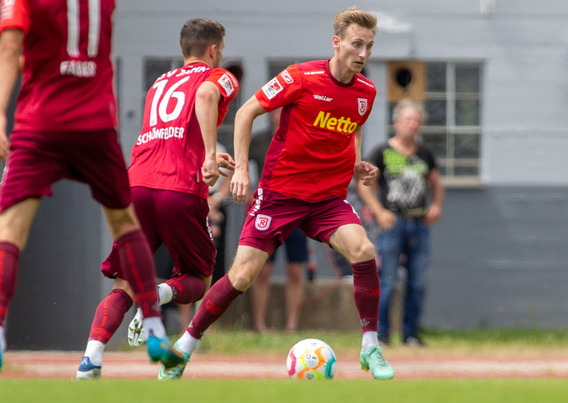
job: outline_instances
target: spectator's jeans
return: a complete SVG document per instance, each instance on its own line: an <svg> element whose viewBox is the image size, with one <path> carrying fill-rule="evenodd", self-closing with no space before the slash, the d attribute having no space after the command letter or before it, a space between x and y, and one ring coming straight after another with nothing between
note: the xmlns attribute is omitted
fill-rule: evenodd
<svg viewBox="0 0 568 403"><path fill-rule="evenodd" d="M397 215L397 223L392 229L380 232L376 245L381 258L380 279L381 290L378 331L380 335L389 335L389 311L391 294L394 288L401 254L406 254L407 284L404 307L403 338L417 333L422 304L425 285L425 272L429 257L429 233L427 225L421 219L409 220Z"/></svg>

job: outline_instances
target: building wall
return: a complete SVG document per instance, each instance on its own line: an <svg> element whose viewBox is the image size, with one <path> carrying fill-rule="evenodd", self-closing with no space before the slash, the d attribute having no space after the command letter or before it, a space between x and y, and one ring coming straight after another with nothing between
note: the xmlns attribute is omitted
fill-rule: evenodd
<svg viewBox="0 0 568 403"><path fill-rule="evenodd" d="M374 110L365 126L364 153L387 137L387 63L391 60L452 61L482 62L482 107L481 186L465 190L449 188L443 222L432 229L432 256L424 319L426 325L454 327L528 325L556 326L564 322L562 291L568 283L562 274L568 260L562 246L564 242L562 213L566 211L568 159L562 157L568 146L568 75L565 68L568 57L568 3L560 0L539 2L495 0L491 15L483 15L480 8L487 2L476 0L446 0L432 1L405 0L394 2L361 1L360 8L378 12L380 31L366 70L378 89ZM241 1L237 3L223 1L190 9L184 2L170 2L167 7L150 1L122 1L118 11L116 55L124 60L132 74L121 99L123 140L127 151L140 131L142 57L149 56L173 57L179 54L177 40L181 26L188 18L203 17L219 20L226 28L224 59L241 61L245 73L241 86L242 100L246 100L268 80L268 62L277 60L329 58L331 54L332 21L336 12L346 6L340 1L286 2ZM229 248L234 249L241 221L237 216ZM320 276L326 277L334 275L320 255ZM266 128L268 122L258 119L254 129ZM276 275L284 276L282 260ZM238 215L240 208L231 209ZM227 255L232 260L232 249Z"/></svg>
<svg viewBox="0 0 568 403"><path fill-rule="evenodd" d="M568 4L561 0L547 0L539 3L495 0L494 14L486 17L480 13L482 0L395 1L363 1L359 4L362 9L378 12L380 29L369 64L369 76L379 89L373 113L365 128L365 151L386 137L386 109L383 104L386 87L385 63L390 60L413 59L425 61L480 61L484 63L482 106L482 181L491 185L568 185L568 178L564 173L568 167L563 151L568 145L568 117L566 113L568 82L565 66L568 56ZM179 29L188 18L202 17L216 19L227 28L225 60L240 60L245 72L241 88L242 99L246 100L269 79L267 63L271 60L329 58L332 54L332 21L336 12L346 6L338 0L305 2L296 0L280 3L252 0L237 2L221 1L192 8L184 1L171 1L166 4L151 1L129 0L119 3L116 19L115 55L121 59L121 116L123 143L127 155L140 131L143 93L141 81L143 57L154 56L171 57L179 55ZM261 117L254 126L260 130L268 124Z"/></svg>
<svg viewBox="0 0 568 403"><path fill-rule="evenodd" d="M432 256L429 273L424 318L425 325L439 327L460 327L467 328L479 326L498 327L504 326L563 327L568 321L568 298L565 291L568 286L568 273L566 269L568 258L566 225L568 214L568 189L563 187L491 187L483 190L455 190L448 192L443 222L432 229Z"/></svg>
<svg viewBox="0 0 568 403"><path fill-rule="evenodd" d="M565 225L568 205L568 159L564 156L568 146L568 75L565 70L568 59L568 3L563 0L432 0L359 1L360 8L378 12L380 31L367 69L378 90L374 110L365 127L364 154L387 136L386 67L389 60L452 61L483 62L481 180L483 186L472 189L449 189L443 222L432 229L432 255L424 320L426 325L453 327L496 326L557 326L566 323L565 291L568 287ZM348 6L344 1L326 0L277 2L256 0L202 2L138 0L119 0L117 5L114 54L118 63L117 80L120 106L121 140L127 160L141 127L143 96L143 63L145 57L179 57L179 29L189 18L204 17L218 20L227 28L225 61L240 61L245 73L241 86L243 102L268 80L268 61L331 58L332 21L336 12ZM99 264L111 247L100 209L90 198L85 186L63 183L55 186L56 196L43 202L21 265L19 284L9 319L8 341L12 348L83 349L95 306L113 283L99 275ZM242 220L239 206L231 206L231 237L227 256L230 263ZM333 276L320 255L321 277ZM255 131L265 128L269 122L262 116L255 124ZM483 4L495 5L491 16L480 12Z"/></svg>

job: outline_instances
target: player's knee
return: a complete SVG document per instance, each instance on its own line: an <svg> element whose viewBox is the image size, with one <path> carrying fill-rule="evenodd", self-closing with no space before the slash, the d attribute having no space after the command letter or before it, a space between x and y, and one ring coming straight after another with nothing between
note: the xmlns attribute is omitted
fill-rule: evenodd
<svg viewBox="0 0 568 403"><path fill-rule="evenodd" d="M368 240L367 240L363 242L362 242L356 252L354 257L355 262L362 262L370 260L375 258L375 252L373 244Z"/></svg>
<svg viewBox="0 0 568 403"><path fill-rule="evenodd" d="M8 242L13 244L17 246L21 250L23 249L26 243L28 233L22 228L15 226L0 226L0 242Z"/></svg>
<svg viewBox="0 0 568 403"><path fill-rule="evenodd" d="M112 292L116 291L123 292L129 297L131 301L135 301L135 294L127 280L117 277L113 286L113 290Z"/></svg>
<svg viewBox="0 0 568 403"><path fill-rule="evenodd" d="M229 276L231 283L235 289L242 291L246 290L253 282L255 278L254 276L247 272L242 271L237 273L233 273L233 275Z"/></svg>

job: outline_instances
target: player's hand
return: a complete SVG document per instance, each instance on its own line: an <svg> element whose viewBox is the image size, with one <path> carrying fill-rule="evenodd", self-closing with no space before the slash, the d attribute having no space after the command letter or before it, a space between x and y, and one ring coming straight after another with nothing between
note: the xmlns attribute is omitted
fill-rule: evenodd
<svg viewBox="0 0 568 403"><path fill-rule="evenodd" d="M204 181L208 186L214 186L218 179L220 174L219 172L219 168L217 163L216 156L206 157L201 169L201 173Z"/></svg>
<svg viewBox="0 0 568 403"><path fill-rule="evenodd" d="M397 221L396 215L392 212L386 209L376 216L376 220L379 227L383 230L388 230L392 229L395 225Z"/></svg>
<svg viewBox="0 0 568 403"><path fill-rule="evenodd" d="M439 206L435 205L430 205L432 206L429 206L424 217L424 223L428 225L432 225L438 222L441 218L442 214L441 209Z"/></svg>
<svg viewBox="0 0 568 403"><path fill-rule="evenodd" d="M231 156L229 154L225 153L217 153L216 156L217 163L220 169L221 168L227 169L233 171L234 171L235 167L235 162ZM220 170L220 175L226 177L229 175L223 171Z"/></svg>
<svg viewBox="0 0 568 403"><path fill-rule="evenodd" d="M9 142L8 138L6 134L7 119L5 115L1 114L0 115L0 159L4 160L4 162L7 158L9 154Z"/></svg>
<svg viewBox="0 0 568 403"><path fill-rule="evenodd" d="M371 186L376 179L378 175L378 168L369 163L364 161L359 161L355 166L354 172L358 179L362 181L363 185L367 186Z"/></svg>
<svg viewBox="0 0 568 403"><path fill-rule="evenodd" d="M241 203L245 202L247 197L248 190L250 186L250 179L247 171L236 169L231 181L230 186L231 193L233 194L233 198L236 202Z"/></svg>

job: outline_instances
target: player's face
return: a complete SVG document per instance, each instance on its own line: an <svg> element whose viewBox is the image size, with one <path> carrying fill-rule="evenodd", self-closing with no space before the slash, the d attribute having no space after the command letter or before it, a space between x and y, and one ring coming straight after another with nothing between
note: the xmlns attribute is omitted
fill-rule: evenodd
<svg viewBox="0 0 568 403"><path fill-rule="evenodd" d="M393 123L395 127L397 136L401 136L409 138L415 138L419 133L422 122L422 115L419 111L412 107L406 107L401 110L400 113L399 119L394 122Z"/></svg>
<svg viewBox="0 0 568 403"><path fill-rule="evenodd" d="M374 34L372 30L367 28L362 27L356 24L351 24L347 29L343 39L335 37L334 44L338 53L340 62L352 73L359 73L363 68L367 59L371 56L372 47L374 44Z"/></svg>
<svg viewBox="0 0 568 403"><path fill-rule="evenodd" d="M213 59L212 63L214 68L219 68L221 64L222 58L223 57L224 41L221 41L220 45L216 48L216 53L214 58Z"/></svg>

